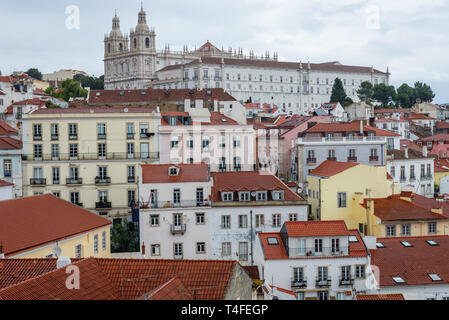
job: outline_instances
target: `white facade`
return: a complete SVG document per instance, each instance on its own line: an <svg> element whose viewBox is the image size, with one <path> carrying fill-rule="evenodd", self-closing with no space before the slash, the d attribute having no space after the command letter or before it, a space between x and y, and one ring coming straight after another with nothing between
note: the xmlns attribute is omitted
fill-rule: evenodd
<svg viewBox="0 0 449 320"><path fill-rule="evenodd" d="M409 122L404 120L400 120L392 118L385 118L377 120L376 120L375 124L377 128L396 133L401 135L401 139L411 139L411 137L409 129Z"/></svg>
<svg viewBox="0 0 449 320"><path fill-rule="evenodd" d="M0 182L0 201L9 200L14 198L14 192L13 187L12 185L8 186L1 186L1 180Z"/></svg>
<svg viewBox="0 0 449 320"><path fill-rule="evenodd" d="M449 284L433 284L431 285L412 285L392 287L381 287L377 290L370 290L368 294L403 294L405 300L449 300Z"/></svg>

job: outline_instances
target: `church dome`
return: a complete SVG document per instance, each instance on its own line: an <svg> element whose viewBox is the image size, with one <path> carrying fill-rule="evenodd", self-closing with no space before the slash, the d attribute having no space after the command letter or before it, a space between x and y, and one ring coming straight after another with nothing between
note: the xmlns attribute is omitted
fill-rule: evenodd
<svg viewBox="0 0 449 320"><path fill-rule="evenodd" d="M115 15L112 21L113 21L113 25L112 29L110 33L110 37L118 37L122 38L123 36L123 35L120 29L120 21L116 13Z"/></svg>
<svg viewBox="0 0 449 320"><path fill-rule="evenodd" d="M149 28L147 24L146 17L146 13L143 9L143 7L142 6L141 10L138 15L138 23L135 29L136 34L137 33L141 33L144 32L149 33Z"/></svg>

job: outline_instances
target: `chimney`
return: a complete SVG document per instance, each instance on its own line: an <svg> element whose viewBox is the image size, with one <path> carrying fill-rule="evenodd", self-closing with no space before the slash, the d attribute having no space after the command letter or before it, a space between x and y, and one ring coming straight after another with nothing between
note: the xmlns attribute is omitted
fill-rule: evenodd
<svg viewBox="0 0 449 320"><path fill-rule="evenodd" d="M363 120L360 120L360 133L362 136L364 132L363 129Z"/></svg>
<svg viewBox="0 0 449 320"><path fill-rule="evenodd" d="M407 160L409 157L408 147L405 147L404 150L404 155Z"/></svg>
<svg viewBox="0 0 449 320"><path fill-rule="evenodd" d="M427 157L428 155L428 151L426 146L424 144L423 148L423 152L422 152L424 157Z"/></svg>
<svg viewBox="0 0 449 320"><path fill-rule="evenodd" d="M57 264L57 269L63 268L71 264L71 261L69 257L58 257Z"/></svg>
<svg viewBox="0 0 449 320"><path fill-rule="evenodd" d="M146 248L145 244L144 243L143 241L141 248L141 252L142 256L145 256Z"/></svg>

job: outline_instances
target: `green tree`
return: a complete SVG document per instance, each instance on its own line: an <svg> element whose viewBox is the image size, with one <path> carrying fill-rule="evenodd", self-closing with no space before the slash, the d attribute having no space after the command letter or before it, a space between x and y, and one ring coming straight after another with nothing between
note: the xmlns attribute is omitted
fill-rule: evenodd
<svg viewBox="0 0 449 320"><path fill-rule="evenodd" d="M37 68L31 68L25 73L27 74L31 77L38 80L42 80L43 75L42 74Z"/></svg>
<svg viewBox="0 0 449 320"><path fill-rule="evenodd" d="M418 81L414 83L415 95L416 99L420 99L422 103L423 102L432 102L435 96L430 86L424 83Z"/></svg>
<svg viewBox="0 0 449 320"><path fill-rule="evenodd" d="M46 93L50 94L51 96L64 99L65 101L69 101L70 98L83 97L87 97L87 90L83 89L80 84L79 82L71 80L72 79L67 79L62 82L62 87L58 89L54 89L53 87L49 87L46 91Z"/></svg>
<svg viewBox="0 0 449 320"><path fill-rule="evenodd" d="M354 103L354 102L350 97L346 97L341 105L344 107L346 107Z"/></svg>
<svg viewBox="0 0 449 320"><path fill-rule="evenodd" d="M73 80L76 81L80 82L82 87L85 88L89 87L90 89L95 90L103 90L104 88L104 77L103 75L97 78L98 77L92 76L94 77L85 76L81 74L78 74L74 76Z"/></svg>
<svg viewBox="0 0 449 320"><path fill-rule="evenodd" d="M140 252L139 234L139 230L135 227L133 223L129 223L126 219L123 219L122 223L114 223L111 229L111 252L115 253L118 252Z"/></svg>
<svg viewBox="0 0 449 320"><path fill-rule="evenodd" d="M378 84L373 87L373 99L380 103L381 103L382 107L386 107L390 105L391 102L395 101L396 97L396 91L394 87L395 86L388 86L382 83Z"/></svg>
<svg viewBox="0 0 449 320"><path fill-rule="evenodd" d="M338 102L342 105L343 105L346 98L347 97L341 80L338 78L336 78L333 86L330 101L331 103Z"/></svg>
<svg viewBox="0 0 449 320"><path fill-rule="evenodd" d="M366 103L371 105L373 100L374 89L372 83L368 81L363 81L365 82L362 82L359 89L358 88L357 94L360 100Z"/></svg>
<svg viewBox="0 0 449 320"><path fill-rule="evenodd" d="M402 108L411 108L414 104L416 100L416 96L415 89L404 83L397 89L396 99L395 100L397 105Z"/></svg>

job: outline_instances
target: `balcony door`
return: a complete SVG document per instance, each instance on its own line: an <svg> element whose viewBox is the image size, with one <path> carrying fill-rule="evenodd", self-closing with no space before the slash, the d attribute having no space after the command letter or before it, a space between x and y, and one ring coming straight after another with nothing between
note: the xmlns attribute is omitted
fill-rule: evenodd
<svg viewBox="0 0 449 320"><path fill-rule="evenodd" d="M141 154L141 158L144 159L150 158L149 157L149 144L147 143L141 143L140 148Z"/></svg>

